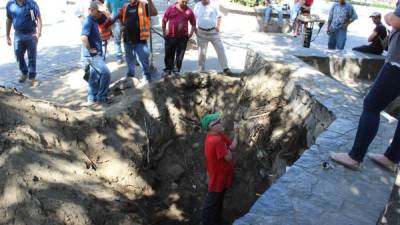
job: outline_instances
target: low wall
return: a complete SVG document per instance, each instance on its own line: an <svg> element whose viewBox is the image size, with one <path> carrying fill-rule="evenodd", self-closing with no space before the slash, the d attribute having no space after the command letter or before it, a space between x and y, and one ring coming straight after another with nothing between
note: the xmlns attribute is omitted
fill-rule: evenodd
<svg viewBox="0 0 400 225"><path fill-rule="evenodd" d="M332 55L334 56L310 56L298 55L297 57L303 60L304 62L325 74L331 76L348 86L351 87L364 95L368 92L370 86L377 76L384 63L384 57L378 56L369 57L364 55L366 57L343 57ZM397 118L400 118L400 97L399 97L387 107L385 111Z"/></svg>
<svg viewBox="0 0 400 225"><path fill-rule="evenodd" d="M381 68L384 63L384 58L380 56L372 57L353 57L331 56L297 56L309 65L317 69L323 73L327 75L331 76L338 80L349 81L366 80L373 81L376 77Z"/></svg>
<svg viewBox="0 0 400 225"><path fill-rule="evenodd" d="M220 8L223 13L226 14L226 20L229 20L230 16L229 14L234 14L235 19L242 16L242 20L248 21L248 26L240 28L241 30L246 31L251 31L264 32L264 14L265 8L264 6L250 7L245 6L225 0L220 0ZM273 11L271 16L271 20L272 24L269 27L268 31L275 32L282 32L278 28L276 23L272 21L277 18L277 12ZM284 19L288 22L289 15L284 13Z"/></svg>

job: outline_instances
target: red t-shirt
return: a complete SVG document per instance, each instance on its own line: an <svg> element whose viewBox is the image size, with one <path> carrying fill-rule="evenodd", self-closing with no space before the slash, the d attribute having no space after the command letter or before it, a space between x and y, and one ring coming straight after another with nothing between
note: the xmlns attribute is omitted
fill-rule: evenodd
<svg viewBox="0 0 400 225"><path fill-rule="evenodd" d="M169 37L179 38L184 37L188 37L189 35L188 30L188 24L190 21L191 26L194 27L196 26L196 21L195 16L192 10L188 7L182 11L180 11L176 6L177 3L172 5L165 11L163 19L163 23L167 23L168 21L168 28L166 36Z"/></svg>
<svg viewBox="0 0 400 225"><path fill-rule="evenodd" d="M208 176L208 192L221 192L225 189L230 188L232 185L234 170L234 165L233 161L228 162L224 158L230 151L228 147L232 144L232 141L222 132L218 134L208 134L205 141L205 152L207 168Z"/></svg>
<svg viewBox="0 0 400 225"><path fill-rule="evenodd" d="M305 0L305 6L309 7L313 4L313 0Z"/></svg>

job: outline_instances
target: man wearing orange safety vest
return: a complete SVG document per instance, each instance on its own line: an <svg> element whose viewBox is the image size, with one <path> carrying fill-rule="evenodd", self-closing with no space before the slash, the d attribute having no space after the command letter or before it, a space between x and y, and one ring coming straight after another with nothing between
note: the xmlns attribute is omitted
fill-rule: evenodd
<svg viewBox="0 0 400 225"><path fill-rule="evenodd" d="M148 46L147 41L150 36L150 16L155 16L158 14L157 10L152 2L149 4L143 0L130 0L128 4L125 4L121 10L119 10L119 18L121 22L122 28L124 45L126 53L126 60L128 67L127 78L131 78L135 77L135 73L136 59L138 59L140 65L148 82L151 82L152 76L150 69L149 56L150 55ZM151 15L149 15L149 8L150 6Z"/></svg>
<svg viewBox="0 0 400 225"><path fill-rule="evenodd" d="M110 22L106 21L106 22L98 25L99 30L102 42L103 50L103 56L104 60L105 60L107 52L108 41L111 39L112 33L111 29ZM103 17L104 15L106 18L110 18L111 16L111 15L106 9L105 11L101 11Z"/></svg>

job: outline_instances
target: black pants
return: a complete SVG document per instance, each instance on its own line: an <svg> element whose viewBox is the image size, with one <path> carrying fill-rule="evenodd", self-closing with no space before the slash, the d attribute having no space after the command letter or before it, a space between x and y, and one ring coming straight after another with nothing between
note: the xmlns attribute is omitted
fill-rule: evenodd
<svg viewBox="0 0 400 225"><path fill-rule="evenodd" d="M179 38L166 37L165 40L165 60L164 58L166 68L165 69L166 72L170 72L174 71L176 72L180 72L182 65L183 60L187 45L188 39L187 37Z"/></svg>
<svg viewBox="0 0 400 225"><path fill-rule="evenodd" d="M365 45L361 46L353 48L354 51L358 51L360 52L374 54L381 55L383 51L383 50L375 48L369 45Z"/></svg>
<svg viewBox="0 0 400 225"><path fill-rule="evenodd" d="M226 191L222 191L224 192L208 192L203 206L202 219L203 225L220 225L223 220L222 216L223 204L224 196Z"/></svg>
<svg viewBox="0 0 400 225"><path fill-rule="evenodd" d="M394 100L400 95L400 68L389 63L385 63L368 94L364 100L363 111L360 118L357 132L353 147L349 154L351 158L359 162L362 162L369 146L377 134L380 122L380 113ZM398 164L400 161L400 121L399 119L394 136L390 145L385 152L385 156L393 162Z"/></svg>

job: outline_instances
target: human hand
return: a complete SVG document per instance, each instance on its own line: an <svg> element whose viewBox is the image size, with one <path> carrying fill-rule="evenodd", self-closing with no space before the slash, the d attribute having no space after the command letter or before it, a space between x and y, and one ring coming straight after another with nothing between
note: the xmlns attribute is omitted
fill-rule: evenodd
<svg viewBox="0 0 400 225"><path fill-rule="evenodd" d="M7 36L7 43L10 47L11 45L12 41L11 43L11 37L9 36Z"/></svg>
<svg viewBox="0 0 400 225"><path fill-rule="evenodd" d="M37 33L36 35L35 33L36 42L38 43L40 36L41 38L41 33Z"/></svg>
<svg viewBox="0 0 400 225"><path fill-rule="evenodd" d="M97 50L94 48L90 48L92 49L89 49L90 54L97 54Z"/></svg>
<svg viewBox="0 0 400 225"><path fill-rule="evenodd" d="M220 28L218 26L214 29L219 33L220 32Z"/></svg>
<svg viewBox="0 0 400 225"><path fill-rule="evenodd" d="M240 127L240 123L236 122L234 122L234 129L235 133L239 133Z"/></svg>

